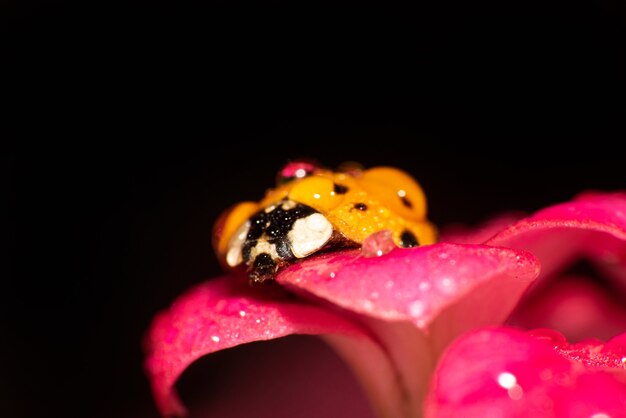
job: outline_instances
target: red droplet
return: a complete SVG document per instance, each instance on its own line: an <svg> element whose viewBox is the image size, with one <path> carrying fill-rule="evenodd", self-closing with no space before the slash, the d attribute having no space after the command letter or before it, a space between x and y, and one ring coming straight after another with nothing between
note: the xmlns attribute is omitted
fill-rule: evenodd
<svg viewBox="0 0 626 418"><path fill-rule="evenodd" d="M279 184L287 182L291 180L305 177L310 175L315 172L318 168L316 164L310 161L299 160L287 163L279 172L278 177L278 182Z"/></svg>
<svg viewBox="0 0 626 418"><path fill-rule="evenodd" d="M365 239L362 246L362 255L366 257L378 257L388 253L397 247L393 241L391 230L382 230L372 234Z"/></svg>

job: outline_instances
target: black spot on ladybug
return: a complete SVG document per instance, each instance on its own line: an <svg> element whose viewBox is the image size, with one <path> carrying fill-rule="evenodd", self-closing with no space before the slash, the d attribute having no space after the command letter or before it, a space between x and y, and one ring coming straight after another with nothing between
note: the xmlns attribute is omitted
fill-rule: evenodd
<svg viewBox="0 0 626 418"><path fill-rule="evenodd" d="M269 253L261 253L256 256L253 266L253 270L249 277L255 282L263 282L266 280L272 279L274 277L277 267L275 262L272 258Z"/></svg>
<svg viewBox="0 0 626 418"><path fill-rule="evenodd" d="M334 184L334 192L337 194L345 194L349 190L347 186L342 185L335 183Z"/></svg>
<svg viewBox="0 0 626 418"><path fill-rule="evenodd" d="M413 206L410 200L405 196L401 196L400 199L404 206L408 208L412 208Z"/></svg>
<svg viewBox="0 0 626 418"><path fill-rule="evenodd" d="M276 247L276 251L279 257L284 260L291 260L295 259L295 257L289 245L288 244L287 239L280 239L275 242Z"/></svg>
<svg viewBox="0 0 626 418"><path fill-rule="evenodd" d="M250 219L250 228L248 234L246 238L248 240L256 240L261 237L268 221L268 216L265 212L261 211L256 214Z"/></svg>
<svg viewBox="0 0 626 418"><path fill-rule="evenodd" d="M354 203L354 208L360 211L366 211L367 209L367 205L363 203L356 203L355 205Z"/></svg>
<svg viewBox="0 0 626 418"><path fill-rule="evenodd" d="M270 243L274 243L274 240L280 239L286 236L292 228L294 223L299 219L303 218L315 213L315 210L310 207L305 205L297 204L294 208L285 210L280 206L278 206L272 211L268 215L269 224L264 231L267 235Z"/></svg>
<svg viewBox="0 0 626 418"><path fill-rule="evenodd" d="M407 230L404 230L401 235L400 240L401 238L400 245L401 247L406 248L410 248L415 247L419 245L419 243L417 239L413 233Z"/></svg>

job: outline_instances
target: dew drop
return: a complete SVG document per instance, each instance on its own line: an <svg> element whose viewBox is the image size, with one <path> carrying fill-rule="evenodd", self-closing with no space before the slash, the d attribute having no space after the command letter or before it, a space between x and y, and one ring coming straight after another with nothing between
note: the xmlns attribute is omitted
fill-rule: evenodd
<svg viewBox="0 0 626 418"><path fill-rule="evenodd" d="M425 310L425 306L424 302L420 300L416 300L409 305L409 312L412 317L421 317Z"/></svg>
<svg viewBox="0 0 626 418"><path fill-rule="evenodd" d="M498 383L502 388L507 389L507 393L510 398L514 400L518 400L522 398L524 393L523 389L517 382L516 376L511 373L507 372L503 372L498 375L497 379Z"/></svg>
<svg viewBox="0 0 626 418"><path fill-rule="evenodd" d="M511 388L507 390L507 393L510 398L514 400L518 400L522 398L524 393L523 389L520 385L516 384Z"/></svg>
<svg viewBox="0 0 626 418"><path fill-rule="evenodd" d="M447 277L443 277L438 283L438 288L444 293L448 294L452 293L456 290L456 286L454 281L451 278Z"/></svg>
<svg viewBox="0 0 626 418"><path fill-rule="evenodd" d="M540 372L540 379L544 381L548 381L552 379L553 375L552 371L549 369L545 369Z"/></svg>
<svg viewBox="0 0 626 418"><path fill-rule="evenodd" d="M499 385L505 389L509 389L513 387L517 384L517 381L516 376L508 372L504 372L499 374L497 380Z"/></svg>
<svg viewBox="0 0 626 418"><path fill-rule="evenodd" d="M213 336L211 336L211 340L216 343L220 341L220 337L215 335Z"/></svg>
<svg viewBox="0 0 626 418"><path fill-rule="evenodd" d="M396 247L392 237L391 231L387 230L382 230L369 235L364 241L362 247L362 253L364 257L379 257L392 251Z"/></svg>
<svg viewBox="0 0 626 418"><path fill-rule="evenodd" d="M234 316L245 316L245 311L248 306L248 304L241 300L235 300L228 302L224 300L220 300L217 304L215 310L220 313L225 315ZM241 315L242 310L244 313L244 315Z"/></svg>
<svg viewBox="0 0 626 418"><path fill-rule="evenodd" d="M240 310L239 312L239 316L243 318L244 317L246 316L246 311L244 310Z"/></svg>
<svg viewBox="0 0 626 418"><path fill-rule="evenodd" d="M334 272L330 272L329 275L330 278L333 279L336 277L336 273Z"/></svg>
<svg viewBox="0 0 626 418"><path fill-rule="evenodd" d="M419 290L425 292L423 291L428 291L431 287L431 286L430 282L424 281L422 282L420 282L418 286Z"/></svg>
<svg viewBox="0 0 626 418"><path fill-rule="evenodd" d="M564 373L559 373L555 375L553 381L557 384L561 386L570 386L572 382L572 380L568 374Z"/></svg>

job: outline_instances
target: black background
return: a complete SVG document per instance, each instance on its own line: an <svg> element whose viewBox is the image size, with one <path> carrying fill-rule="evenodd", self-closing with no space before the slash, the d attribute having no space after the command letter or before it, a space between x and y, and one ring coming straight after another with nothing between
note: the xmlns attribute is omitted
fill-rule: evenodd
<svg viewBox="0 0 626 418"><path fill-rule="evenodd" d="M622 2L602 1L471 2L461 5L445 2L428 6L298 3L119 1L98 2L8 2L0 6L7 68L5 125L15 129L5 135L18 147L3 159L10 215L6 230L9 238L10 272L3 290L0 390L0 415L9 417L62 416L156 416L141 365L141 337L154 314L190 285L221 273L211 248L211 225L223 208L243 199L257 199L273 182L276 170L289 159L308 155L332 167L346 160L398 166L416 175L429 196L430 218L439 225L477 222L493 214L511 209L531 211L590 189L615 190L626 186L625 159L616 148L616 141L623 140L623 50L626 21ZM202 366L184 382L184 397L206 389L210 372L228 374L228 354Z"/></svg>

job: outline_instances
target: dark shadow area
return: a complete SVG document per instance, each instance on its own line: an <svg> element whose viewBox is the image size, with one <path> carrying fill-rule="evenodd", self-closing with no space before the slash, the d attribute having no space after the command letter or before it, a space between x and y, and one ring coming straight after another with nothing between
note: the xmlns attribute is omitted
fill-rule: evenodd
<svg viewBox="0 0 626 418"><path fill-rule="evenodd" d="M214 416L243 417L255 416L284 418L293 417L304 418L322 417L337 418L346 416L373 417L367 399L348 368L334 352L317 338L306 336L293 336L270 342L245 345L201 359L183 374L177 387L185 404L189 406L191 418Z"/></svg>

